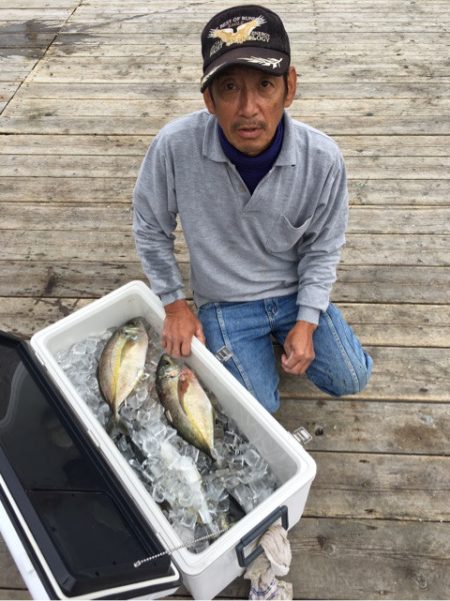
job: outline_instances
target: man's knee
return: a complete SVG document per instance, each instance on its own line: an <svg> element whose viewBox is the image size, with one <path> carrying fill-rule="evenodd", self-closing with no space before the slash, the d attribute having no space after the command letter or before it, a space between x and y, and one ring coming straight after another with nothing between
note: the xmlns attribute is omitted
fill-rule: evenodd
<svg viewBox="0 0 450 601"><path fill-rule="evenodd" d="M370 378L372 370L373 360L368 354L364 352L364 361L355 363L352 364L345 373L341 373L332 379L331 388L328 392L334 396L338 397L358 394L366 387Z"/></svg>

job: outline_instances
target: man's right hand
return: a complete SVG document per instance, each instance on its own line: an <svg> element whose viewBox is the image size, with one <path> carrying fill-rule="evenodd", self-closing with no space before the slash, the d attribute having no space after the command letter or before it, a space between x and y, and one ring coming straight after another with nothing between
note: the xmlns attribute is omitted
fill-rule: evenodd
<svg viewBox="0 0 450 601"><path fill-rule="evenodd" d="M165 306L166 316L164 322L161 341L164 351L171 356L176 358L190 355L192 338L194 335L205 345L205 338L200 320L194 314L185 300L177 300Z"/></svg>

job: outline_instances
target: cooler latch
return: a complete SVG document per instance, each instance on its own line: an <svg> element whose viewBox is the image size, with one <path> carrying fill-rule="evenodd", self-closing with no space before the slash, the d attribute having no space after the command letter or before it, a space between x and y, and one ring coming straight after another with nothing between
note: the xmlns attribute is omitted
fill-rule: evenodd
<svg viewBox="0 0 450 601"><path fill-rule="evenodd" d="M305 428L301 426L296 429L292 432L293 437L303 446L306 446L312 439L313 438L311 434Z"/></svg>

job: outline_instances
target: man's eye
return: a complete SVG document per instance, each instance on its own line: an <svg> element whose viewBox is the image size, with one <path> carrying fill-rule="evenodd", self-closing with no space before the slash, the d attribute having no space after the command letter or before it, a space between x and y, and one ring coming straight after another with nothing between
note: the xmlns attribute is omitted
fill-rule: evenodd
<svg viewBox="0 0 450 601"><path fill-rule="evenodd" d="M228 91L234 90L236 87L234 83L232 82L228 82L224 84L224 89Z"/></svg>
<svg viewBox="0 0 450 601"><path fill-rule="evenodd" d="M261 85L262 87L267 88L272 86L273 85L271 81L269 80L262 80Z"/></svg>

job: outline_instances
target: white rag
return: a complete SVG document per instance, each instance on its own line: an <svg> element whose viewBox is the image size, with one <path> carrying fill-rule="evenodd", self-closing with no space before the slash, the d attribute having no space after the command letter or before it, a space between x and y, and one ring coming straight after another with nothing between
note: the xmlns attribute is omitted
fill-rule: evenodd
<svg viewBox="0 0 450 601"><path fill-rule="evenodd" d="M279 580L275 576L283 576L288 573L292 557L290 546L287 536L287 531L280 525L274 523L265 533L261 538L259 542L264 551L249 567L244 574L244 578L249 579L251 584L250 588L249 599L268 599L293 600L293 588L291 583L286 582Z"/></svg>

